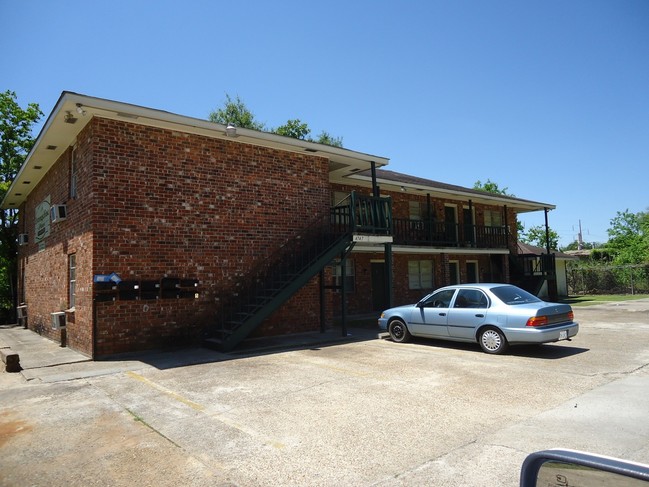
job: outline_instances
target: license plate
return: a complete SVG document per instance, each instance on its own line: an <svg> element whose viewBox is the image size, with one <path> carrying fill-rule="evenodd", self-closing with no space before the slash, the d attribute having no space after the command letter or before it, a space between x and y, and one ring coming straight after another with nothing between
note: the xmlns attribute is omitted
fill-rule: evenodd
<svg viewBox="0 0 649 487"><path fill-rule="evenodd" d="M568 337L568 331L566 330L562 330L564 331L560 331L559 336L559 340L566 340Z"/></svg>

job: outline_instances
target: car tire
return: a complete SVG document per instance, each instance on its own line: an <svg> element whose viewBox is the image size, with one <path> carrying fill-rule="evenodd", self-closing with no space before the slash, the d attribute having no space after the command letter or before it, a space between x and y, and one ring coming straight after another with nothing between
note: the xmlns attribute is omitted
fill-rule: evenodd
<svg viewBox="0 0 649 487"><path fill-rule="evenodd" d="M410 341L412 336L409 331L406 325L402 320L398 319L393 319L389 324L388 330L392 341L399 343L404 343Z"/></svg>
<svg viewBox="0 0 649 487"><path fill-rule="evenodd" d="M508 343L505 337L501 331L494 327L485 327L480 332L478 338L479 344L484 352L490 354L503 354L508 348Z"/></svg>

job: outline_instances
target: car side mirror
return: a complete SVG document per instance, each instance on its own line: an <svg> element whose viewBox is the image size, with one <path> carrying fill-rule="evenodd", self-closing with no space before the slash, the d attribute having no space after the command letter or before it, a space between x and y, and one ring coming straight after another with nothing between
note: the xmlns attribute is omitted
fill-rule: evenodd
<svg viewBox="0 0 649 487"><path fill-rule="evenodd" d="M525 460L521 468L520 487L555 487L613 485L617 487L646 487L649 482L649 466L613 458L569 450L555 450L546 450L530 454Z"/></svg>

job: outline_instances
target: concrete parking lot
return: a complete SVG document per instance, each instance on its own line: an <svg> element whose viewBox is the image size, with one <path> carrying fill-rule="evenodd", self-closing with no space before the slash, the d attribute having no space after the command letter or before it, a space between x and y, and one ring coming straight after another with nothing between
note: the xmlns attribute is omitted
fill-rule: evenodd
<svg viewBox="0 0 649 487"><path fill-rule="evenodd" d="M527 453L548 448L572 448L649 463L649 299L574 309L581 333L571 342L513 349L507 356L484 355L477 346L431 341L400 344L377 338L374 330L352 330L353 337L332 343L305 342L292 348L250 349L245 353L227 355L201 349L126 357L116 361L91 362L24 329L0 328L0 344L21 348L22 373L0 373L0 486L291 486L406 486L415 485L452 486L517 485L520 466Z"/></svg>

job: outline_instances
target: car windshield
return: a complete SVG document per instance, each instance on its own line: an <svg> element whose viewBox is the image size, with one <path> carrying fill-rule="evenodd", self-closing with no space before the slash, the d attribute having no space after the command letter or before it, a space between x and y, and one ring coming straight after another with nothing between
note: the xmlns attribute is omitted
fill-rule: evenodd
<svg viewBox="0 0 649 487"><path fill-rule="evenodd" d="M511 305L541 302L542 300L524 290L514 286L499 286L491 289L491 292L502 301L506 304Z"/></svg>

